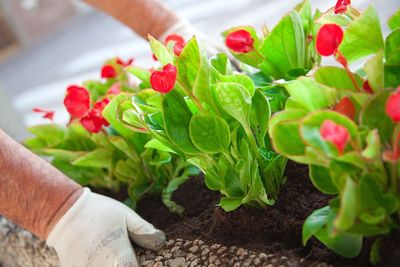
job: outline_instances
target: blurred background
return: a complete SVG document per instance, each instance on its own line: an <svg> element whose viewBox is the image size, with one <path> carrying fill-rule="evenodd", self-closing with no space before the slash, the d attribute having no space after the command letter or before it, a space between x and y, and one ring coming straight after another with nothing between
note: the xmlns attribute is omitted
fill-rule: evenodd
<svg viewBox="0 0 400 267"><path fill-rule="evenodd" d="M108 16L92 9L80 1L56 0L0 0L0 117L0 127L19 140L26 136L25 127L45 122L39 114L31 112L33 107L47 108L56 111L55 121L65 123L68 117L62 105L63 97L66 88L69 84L80 83L85 80L99 78L101 65L106 59L116 56L123 58L134 57L137 65L148 67L157 64L153 61L147 43L126 27ZM284 14L296 5L301 0L205 0L201 1L191 0L165 0L167 4L180 15L188 19L200 30L215 39L220 39L220 32L230 27L240 25L252 25L259 29L265 22L271 29ZM400 5L400 0L352 0L353 5L362 10L372 3L376 6L381 17L384 30L387 33L386 20ZM313 7L325 10L335 5L336 0L312 0ZM17 111L12 112L11 108Z"/></svg>

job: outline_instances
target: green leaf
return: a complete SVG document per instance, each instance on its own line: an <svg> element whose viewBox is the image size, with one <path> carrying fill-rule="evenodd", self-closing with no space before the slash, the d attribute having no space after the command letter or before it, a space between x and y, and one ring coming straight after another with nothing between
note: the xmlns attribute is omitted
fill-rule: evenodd
<svg viewBox="0 0 400 267"><path fill-rule="evenodd" d="M175 213L182 214L184 210L185 209L173 201L172 200L172 193L177 190L179 186L186 182L189 178L186 176L181 176L183 177L179 177L172 179L164 189L162 193L162 200L164 204L171 212Z"/></svg>
<svg viewBox="0 0 400 267"><path fill-rule="evenodd" d="M125 127L122 122L118 119L119 113L120 112L125 109L123 106L127 106L131 107L130 100L130 96L122 93L113 98L109 104L105 107L102 113L103 117L108 121L115 131L116 131L121 135L127 138L131 137L133 135L133 131L132 130Z"/></svg>
<svg viewBox="0 0 400 267"><path fill-rule="evenodd" d="M274 126L270 132L274 148L277 152L287 156L300 156L305 154L305 146L301 137L299 128L300 128L300 121L281 121Z"/></svg>
<svg viewBox="0 0 400 267"><path fill-rule="evenodd" d="M162 104L163 116L164 123L165 129L169 137L174 144L185 153L190 154L197 153L198 151L191 141L189 133L189 126L192 115L185 101L181 95L176 91L174 90L164 96Z"/></svg>
<svg viewBox="0 0 400 267"><path fill-rule="evenodd" d="M284 85L290 96L306 110L309 111L313 111L328 107L332 105L336 102L336 91L331 88L318 83L314 79L306 77L302 77L298 79L290 82L289 82Z"/></svg>
<svg viewBox="0 0 400 267"><path fill-rule="evenodd" d="M268 130L268 124L270 119L271 113L271 109L268 101L261 91L257 90L254 95L252 101L251 114L250 118L251 124L255 131L257 140L261 147L263 146L265 141L264 140Z"/></svg>
<svg viewBox="0 0 400 267"><path fill-rule="evenodd" d="M261 52L265 58L264 62L260 66L264 73L278 79L290 77L290 71L298 69L304 70L310 68L309 63L304 61L306 57L305 50L305 39L302 19L297 11L292 11L281 20L264 41L261 48ZM303 71L305 74L307 71Z"/></svg>
<svg viewBox="0 0 400 267"><path fill-rule="evenodd" d="M221 207L227 212L233 211L234 210L238 208L242 203L242 199L240 198L236 198L222 197L220 203Z"/></svg>
<svg viewBox="0 0 400 267"><path fill-rule="evenodd" d="M153 37L151 36L148 37L151 48L152 51L160 63L163 65L170 64L168 63L173 64L175 56L162 44Z"/></svg>
<svg viewBox="0 0 400 267"><path fill-rule="evenodd" d="M382 239L380 237L373 242L370 253L370 261L375 267L381 260L381 259L380 255ZM399 23L400 24L400 20ZM400 27L400 25L398 26Z"/></svg>
<svg viewBox="0 0 400 267"><path fill-rule="evenodd" d="M339 48L341 52L345 57L349 63L351 63L366 56L376 53L380 50L384 48L384 43L380 23L379 17L374 7L371 5L357 18L353 21L351 25L347 27L344 33L344 38L342 43Z"/></svg>
<svg viewBox="0 0 400 267"><path fill-rule="evenodd" d="M150 82L150 78L151 74L149 70L140 67L134 66L128 66L126 69L126 71L130 73L142 81L142 87L145 88L151 88Z"/></svg>
<svg viewBox="0 0 400 267"><path fill-rule="evenodd" d="M340 26L347 26L351 24L352 20L347 16L342 14L338 14L326 13L319 18L318 23L322 24L320 25L327 24L336 24Z"/></svg>
<svg viewBox="0 0 400 267"><path fill-rule="evenodd" d="M222 33L222 35L225 39L228 34L234 31L241 30L245 30L250 33L251 37L253 41L254 50L250 51L247 53L238 53L234 51L230 50L230 51L234 57L238 59L240 61L256 68L258 68L259 64L263 62L261 61L263 60L260 56L258 51L261 43L260 39L257 35L257 33L255 29L251 26L240 26L238 27L234 27L227 30Z"/></svg>
<svg viewBox="0 0 400 267"><path fill-rule="evenodd" d="M400 64L398 65L385 65L385 87L388 88L397 88L400 84Z"/></svg>
<svg viewBox="0 0 400 267"><path fill-rule="evenodd" d="M78 166L84 167L105 168L111 168L112 157L112 153L109 149L100 148L86 154L78 158L74 161L72 163L73 165Z"/></svg>
<svg viewBox="0 0 400 267"><path fill-rule="evenodd" d="M345 231L349 229L354 225L357 215L357 210L358 202L356 185L350 177L346 177L345 185L343 189L340 193L340 208L337 216L334 222L335 227L337 227L341 231Z"/></svg>
<svg viewBox="0 0 400 267"><path fill-rule="evenodd" d="M229 125L221 117L212 115L202 114L197 114L192 117L189 126L189 132L191 139L193 143L200 151L211 154L219 153L227 151L230 141L230 134Z"/></svg>
<svg viewBox="0 0 400 267"><path fill-rule="evenodd" d="M360 119L361 117L360 124L367 126L371 129L377 129L382 143L391 142L392 135L394 128L394 124L391 119L387 115L385 109L387 100L392 91L388 90L377 93L371 97L364 106L361 112Z"/></svg>
<svg viewBox="0 0 400 267"><path fill-rule="evenodd" d="M43 125L38 125L28 128L28 131L35 135L38 138L46 143L48 147L53 147L60 143L64 140L65 136L65 128L56 124L47 124Z"/></svg>
<svg viewBox="0 0 400 267"><path fill-rule="evenodd" d="M376 160L380 161L381 146L378 131L379 130L375 129L369 132L366 138L366 141L367 145L363 151L362 152L362 156L367 159L370 160Z"/></svg>
<svg viewBox="0 0 400 267"><path fill-rule="evenodd" d="M339 193L338 189L333 182L331 177L329 168L319 165L310 165L310 177L313 184L316 188L325 194L332 195L338 194Z"/></svg>
<svg viewBox="0 0 400 267"><path fill-rule="evenodd" d="M217 78L222 82L231 83L237 83L243 86L243 89L244 87L252 98L255 92L255 87L254 83L251 78L246 75L242 74L236 74L232 75L221 75Z"/></svg>
<svg viewBox="0 0 400 267"><path fill-rule="evenodd" d="M152 139L148 142L145 144L145 148L151 148L166 152L173 153L177 153L170 148L164 144L159 140L154 138L155 139Z"/></svg>
<svg viewBox="0 0 400 267"><path fill-rule="evenodd" d="M227 55L223 53L218 53L218 54L211 58L210 61L212 68L220 74L223 75L232 75L232 68L231 64Z"/></svg>
<svg viewBox="0 0 400 267"><path fill-rule="evenodd" d="M386 42L385 52L386 62L389 65L399 65L400 63L400 29L397 29L397 30L393 32L387 37Z"/></svg>
<svg viewBox="0 0 400 267"><path fill-rule="evenodd" d="M83 155L86 152L80 151L72 151L61 149L44 149L39 151L41 152L40 154L42 155L51 156L56 158L60 160L67 161L71 162Z"/></svg>
<svg viewBox="0 0 400 267"><path fill-rule="evenodd" d="M310 238L314 235L322 228L326 225L328 215L331 207L327 206L326 207L313 211L307 218L304 222L302 229L302 235L303 245L305 246Z"/></svg>
<svg viewBox="0 0 400 267"><path fill-rule="evenodd" d="M387 23L391 30L394 31L400 28L400 9L397 9L395 13L390 17Z"/></svg>
<svg viewBox="0 0 400 267"><path fill-rule="evenodd" d="M345 69L338 67L330 66L325 67L319 67L314 74L315 80L319 83L331 87L341 90L357 91L351 79ZM363 83L363 79L357 74L353 74L360 89Z"/></svg>
<svg viewBox="0 0 400 267"><path fill-rule="evenodd" d="M182 51L179 57L177 65L178 71L178 77L179 85L185 87L186 91L190 91L199 99L203 101L212 107L214 107L213 98L212 98L210 82L210 66L209 68L207 57L204 51L200 49L196 38L192 38L185 46Z"/></svg>
<svg viewBox="0 0 400 267"><path fill-rule="evenodd" d="M384 58L383 50L380 50L375 56L368 60L364 66L364 69L367 75L369 85L370 85L374 92L376 92L380 91L384 89Z"/></svg>
<svg viewBox="0 0 400 267"><path fill-rule="evenodd" d="M108 138L111 143L118 149L122 152L128 157L134 160L139 158L139 157L135 151L129 147L128 143L125 140L125 139L119 136L109 136Z"/></svg>
<svg viewBox="0 0 400 267"><path fill-rule="evenodd" d="M216 89L218 100L225 112L241 123L245 127L249 127L249 119L251 104L252 102L251 97L248 92L241 84L235 83L230 83L224 82L217 85Z"/></svg>

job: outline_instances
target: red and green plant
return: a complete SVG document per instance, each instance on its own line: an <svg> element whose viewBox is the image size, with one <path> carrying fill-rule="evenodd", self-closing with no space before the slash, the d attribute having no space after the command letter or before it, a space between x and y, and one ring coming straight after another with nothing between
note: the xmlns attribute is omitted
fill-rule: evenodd
<svg viewBox="0 0 400 267"><path fill-rule="evenodd" d="M125 202L134 208L137 201L146 194L161 194L163 202L171 211L181 213L183 209L171 200L171 195L189 176L198 174L198 169L189 165L169 151L157 149L148 144L152 139L147 133L131 131L116 118L117 110L123 106L125 101L129 101L138 90L129 80L124 68L131 65L132 60L124 61L118 58L107 61L101 70L102 80L94 80L85 82L82 86L73 85L68 88L64 100L64 104L70 116L70 122L65 127L54 123L34 126L28 130L36 136L25 141L25 145L37 154L50 157L53 165L82 185L88 185L98 189L103 188L117 192L126 187L130 198ZM54 112L36 108L34 111L44 113L44 117L53 120Z"/></svg>

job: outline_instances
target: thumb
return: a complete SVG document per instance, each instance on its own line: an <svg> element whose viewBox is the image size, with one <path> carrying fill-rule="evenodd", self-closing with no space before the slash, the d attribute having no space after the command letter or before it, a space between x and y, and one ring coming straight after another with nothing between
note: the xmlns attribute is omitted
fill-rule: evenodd
<svg viewBox="0 0 400 267"><path fill-rule="evenodd" d="M165 242L166 237L164 232L155 228L154 226L143 219L138 215L134 212L130 211L127 216L127 226L130 238L137 244L144 248L148 249L157 250L163 246Z"/></svg>

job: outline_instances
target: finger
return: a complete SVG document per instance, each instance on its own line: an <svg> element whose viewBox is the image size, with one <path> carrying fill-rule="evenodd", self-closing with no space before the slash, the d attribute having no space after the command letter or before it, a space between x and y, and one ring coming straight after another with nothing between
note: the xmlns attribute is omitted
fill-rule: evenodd
<svg viewBox="0 0 400 267"><path fill-rule="evenodd" d="M151 224L141 218L140 216L133 212L130 212L127 217L127 225L130 238L137 244L144 248L148 249L157 250L163 246L165 242L166 238L165 233L162 231L157 229Z"/></svg>

